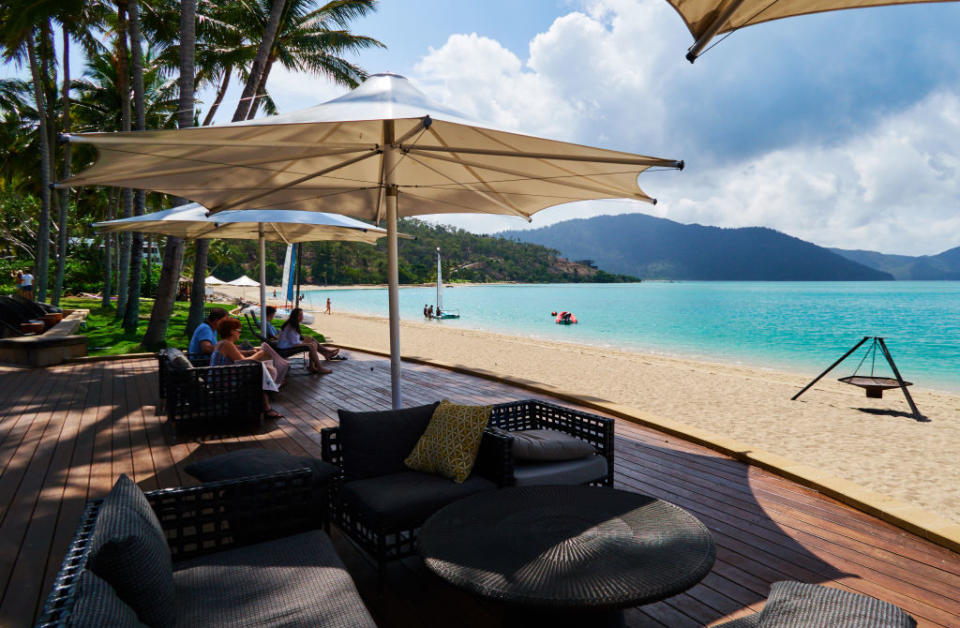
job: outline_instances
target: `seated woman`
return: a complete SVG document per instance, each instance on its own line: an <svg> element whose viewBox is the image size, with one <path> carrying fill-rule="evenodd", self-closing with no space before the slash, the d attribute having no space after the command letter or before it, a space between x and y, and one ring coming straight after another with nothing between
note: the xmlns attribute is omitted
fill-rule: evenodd
<svg viewBox="0 0 960 628"><path fill-rule="evenodd" d="M301 346L307 347L310 357L310 372L326 374L333 373L331 369L322 366L320 362L320 353L327 359L335 359L339 352L339 348L324 347L315 338L302 336L300 329L300 323L303 317L303 312L301 308L295 308L291 312L289 317L281 327L277 340L277 346L283 349Z"/></svg>
<svg viewBox="0 0 960 628"><path fill-rule="evenodd" d="M230 364L240 361L261 361L278 386L282 386L289 368L289 363L265 343L248 355L244 354L235 344L240 336L242 325L238 319L229 316L219 320L217 330L221 340L217 343L211 356L210 365L216 367ZM266 392L264 392L265 416L269 418L283 418L280 414L271 408Z"/></svg>

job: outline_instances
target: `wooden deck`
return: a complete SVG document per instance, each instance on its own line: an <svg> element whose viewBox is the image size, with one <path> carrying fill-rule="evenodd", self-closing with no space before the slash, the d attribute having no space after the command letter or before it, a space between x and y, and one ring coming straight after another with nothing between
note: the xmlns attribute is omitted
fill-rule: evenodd
<svg viewBox="0 0 960 628"><path fill-rule="evenodd" d="M323 377L294 377L274 405L287 417L250 436L178 442L156 414L156 364L152 359L88 363L37 370L0 369L0 626L26 626L35 619L74 531L85 500L105 495L119 473L129 474L144 490L195 483L182 469L191 461L240 447L261 447L320 457L320 428L336 423L336 408L381 409L389 406L389 363L384 359L355 353L351 360L333 365L336 373ZM617 420L616 477L618 487L667 499L691 511L711 529L717 545L717 562L712 572L697 586L666 601L627 611L628 625L680 627L710 624L761 609L771 582L788 579L822 583L877 597L903 607L923 625L960 626L960 556L798 485L686 442ZM478 601L431 578L414 558L389 566L383 588L378 588L374 567L334 529L334 541L378 623L383 626L496 626L502 614L498 606ZM535 396L521 389L435 368L411 365L405 368L404 400L408 406L444 398L462 402L498 402Z"/></svg>

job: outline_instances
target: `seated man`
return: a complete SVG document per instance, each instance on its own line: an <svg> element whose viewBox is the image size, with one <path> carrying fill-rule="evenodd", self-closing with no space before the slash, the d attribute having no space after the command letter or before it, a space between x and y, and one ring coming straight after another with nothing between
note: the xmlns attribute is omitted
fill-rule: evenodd
<svg viewBox="0 0 960 628"><path fill-rule="evenodd" d="M272 321L277 311L276 307L272 306L266 306L266 336L267 340L275 340L279 334L278 330L272 325Z"/></svg>
<svg viewBox="0 0 960 628"><path fill-rule="evenodd" d="M207 318L194 331L189 344L188 353L192 355L203 354L212 354L218 341L216 330L219 321L229 315L224 308L214 308L209 311Z"/></svg>

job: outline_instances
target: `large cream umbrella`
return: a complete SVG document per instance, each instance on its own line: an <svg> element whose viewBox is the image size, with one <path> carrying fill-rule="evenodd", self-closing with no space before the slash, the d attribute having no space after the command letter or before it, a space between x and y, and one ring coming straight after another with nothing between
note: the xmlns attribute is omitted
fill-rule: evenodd
<svg viewBox="0 0 960 628"><path fill-rule="evenodd" d="M692 64L715 36L737 30L743 27L788 17L845 9L932 2L946 2L954 0L667 0L681 16L695 40L685 56Z"/></svg>
<svg viewBox="0 0 960 628"><path fill-rule="evenodd" d="M346 216L319 212L288 210L235 210L211 214L208 209L196 203L189 203L171 209L93 224L98 230L106 232L141 232L188 238L254 239L259 240L260 282L244 276L226 284L244 287L260 286L261 321L262 333L266 337L266 302L265 241L282 242L287 244L316 241L342 241L375 244L378 239L387 236L386 230ZM212 278L208 277L204 283L213 284ZM412 238L405 234L398 234L402 237Z"/></svg>
<svg viewBox="0 0 960 628"><path fill-rule="evenodd" d="M432 102L404 78L393 74L374 75L355 90L321 105L282 115L223 125L174 130L69 135L70 142L94 144L100 152L96 165L60 185L109 185L161 191L198 201L215 212L232 209L280 208L331 212L379 221L385 218L388 235L388 270L393 407L401 406L397 246L397 216L469 212L513 215L528 219L533 213L554 205L591 199L624 198L655 202L637 186L637 175L652 167L682 168L684 162L596 148L499 130Z"/></svg>

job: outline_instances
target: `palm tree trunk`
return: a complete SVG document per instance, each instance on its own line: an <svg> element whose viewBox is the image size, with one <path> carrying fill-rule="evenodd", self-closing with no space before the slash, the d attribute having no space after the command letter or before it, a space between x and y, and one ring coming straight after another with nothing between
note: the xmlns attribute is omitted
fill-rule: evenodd
<svg viewBox="0 0 960 628"><path fill-rule="evenodd" d="M267 64L262 74L257 90L256 97L254 100L247 117L248 120L255 118L258 108L263 101L266 94L266 83L276 57L271 56L268 60Z"/></svg>
<svg viewBox="0 0 960 628"><path fill-rule="evenodd" d="M157 293L147 330L141 342L145 348L153 349L164 345L169 320L172 313L177 292L184 247L183 239L169 236L166 242ZM194 125L194 92L195 70L194 65L196 34L196 0L182 0L180 16L180 60L178 126L183 129Z"/></svg>
<svg viewBox="0 0 960 628"><path fill-rule="evenodd" d="M61 190L59 214L59 248L57 260L56 277L52 300L53 305L59 305L63 288L68 238L68 212L69 190L65 188ZM62 32L63 44L63 59L62 63L63 71L62 102L63 116L62 127L63 133L68 134L71 129L70 100L70 78L69 49L70 37L67 29L63 28ZM64 181L71 176L71 144L67 141L64 145L64 157L62 174Z"/></svg>
<svg viewBox="0 0 960 628"><path fill-rule="evenodd" d="M196 239L195 244L195 249L193 278L191 287L190 308L186 327L187 335L191 335L196 328L204 320L205 292L205 281L210 239Z"/></svg>
<svg viewBox="0 0 960 628"><path fill-rule="evenodd" d="M240 100L233 117L234 122L245 120L252 104L252 100L255 95L260 84L261 77L266 66L279 26L286 0L273 0L269 20L248 77Z"/></svg>
<svg viewBox="0 0 960 628"><path fill-rule="evenodd" d="M138 0L128 0L130 47L131 56L136 130L140 131L145 130L145 116L143 62L140 33ZM141 232L132 233L128 299L124 313L123 328L129 333L136 332L139 321L140 299L142 276L143 246L144 238ZM134 195L134 216L144 215L145 210L146 192L139 188Z"/></svg>
<svg viewBox="0 0 960 628"><path fill-rule="evenodd" d="M49 251L49 234L51 195L50 187L51 175L49 156L50 152L49 138L47 126L47 109L43 89L43 79L41 75L35 47L34 34L30 33L26 39L26 43L32 77L34 93L40 125L41 165L41 211L37 236L37 245L35 263L35 270L36 298L40 301L46 300Z"/></svg>
<svg viewBox="0 0 960 628"><path fill-rule="evenodd" d="M101 307L105 308L110 307L111 303L110 299L112 291L113 267L113 253L112 248L115 235L109 233L104 235L104 283L102 291L102 300ZM117 190L111 187L108 197L107 220L114 220L116 213L116 205L118 198Z"/></svg>
<svg viewBox="0 0 960 628"><path fill-rule="evenodd" d="M230 82L232 71L232 66L227 66L224 70L224 75L220 83L215 100L209 111L207 113L201 126L206 126L212 123L214 116L220 105L223 99Z"/></svg>
<svg viewBox="0 0 960 628"><path fill-rule="evenodd" d="M117 82L121 106L121 130L125 132L130 131L130 97L127 36L128 38L127 9L127 0L117 0L118 16L117 49L118 57L117 72L118 76ZM121 318L125 313L128 296L130 263L132 242L132 235L125 231L121 236L121 244L119 260L118 295L116 317ZM133 211L133 190L125 187L122 192L122 218L131 218Z"/></svg>

